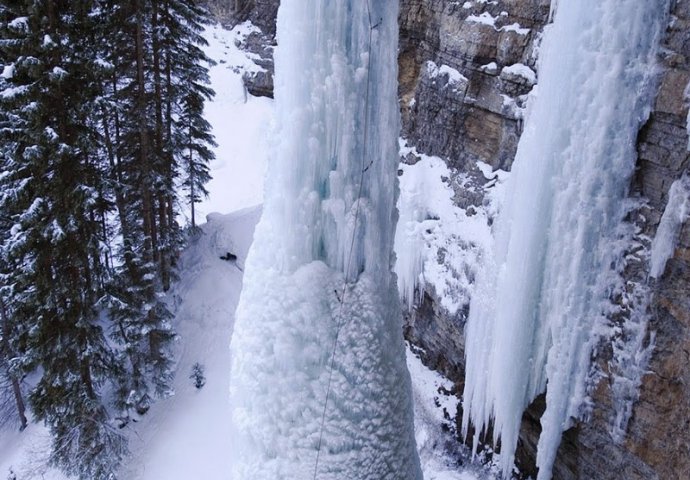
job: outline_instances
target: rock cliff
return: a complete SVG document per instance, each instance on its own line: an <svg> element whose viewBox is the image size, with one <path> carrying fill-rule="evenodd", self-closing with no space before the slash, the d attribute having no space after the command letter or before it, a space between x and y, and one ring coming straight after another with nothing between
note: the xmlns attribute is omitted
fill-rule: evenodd
<svg viewBox="0 0 690 480"><path fill-rule="evenodd" d="M550 0L477 0L464 2L445 0L401 0L400 23L399 85L403 135L417 152L443 158L454 175L464 175L474 187L452 182L457 206L468 209L483 202L480 186L487 181L478 168L478 161L497 169L510 170L521 131L521 120L530 90L538 82L537 57L543 29L550 19ZM690 479L690 257L690 223L686 218L681 227L677 247L658 280L649 277L649 257L632 251L625 272L628 286L643 285L652 291L651 301L624 309L622 316L643 313L650 315L649 332L642 340L643 348L653 343L650 363L640 382L639 399L633 403L631 418L621 442L612 431L618 385L612 361L615 345L601 344L596 361L603 375L592 394L594 405L590 419L565 432L554 471L555 480L630 479ZM639 133L637 169L629 193L641 205L629 216L643 250L648 250L667 205L671 185L690 169L688 150L688 85L690 81L690 0L674 0L659 57L658 83L650 117ZM451 314L444 310L433 288L427 287L421 301L405 316L405 337L424 351L424 360L456 383L456 391L462 391L464 372L463 331L467 308ZM544 407L541 397L525 412L517 462L524 474L533 474L536 445L540 430L539 417ZM278 0L246 0L235 21L251 20L264 31L263 43L273 44ZM266 79L247 79L248 91L270 96L272 81ZM630 312L637 307L645 312Z"/></svg>

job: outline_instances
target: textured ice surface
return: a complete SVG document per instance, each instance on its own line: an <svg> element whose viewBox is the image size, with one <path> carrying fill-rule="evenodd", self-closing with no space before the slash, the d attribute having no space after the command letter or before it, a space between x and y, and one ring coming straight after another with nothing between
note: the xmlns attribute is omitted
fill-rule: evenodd
<svg viewBox="0 0 690 480"><path fill-rule="evenodd" d="M635 161L635 140L638 129L648 112L648 90L659 34L667 9L666 2L643 2L636 0L559 0L553 25L548 28L541 48L540 79L535 100L529 111L508 186L506 201L497 224L495 264L479 275L477 291L473 297L466 333L467 374L465 387L463 427L466 433L471 423L481 429L494 422L494 441L501 440L501 458L505 477L511 471L523 411L535 397L546 389L546 410L541 419L542 431L538 446L539 480L549 479L561 435L579 415L584 399L596 324L602 317L612 261L609 243L625 211L622 205Z"/></svg>
<svg viewBox="0 0 690 480"><path fill-rule="evenodd" d="M680 229L690 213L690 176L686 174L674 182L669 189L668 200L654 239L652 243L650 265L650 277L658 278L663 274L666 263L673 254L677 242Z"/></svg>
<svg viewBox="0 0 690 480"><path fill-rule="evenodd" d="M357 1L286 0L281 3L278 18L278 47L276 53L276 142L266 181L264 210L246 266L244 283L232 343L231 393L235 434L233 478L250 480L305 479L313 477L334 342L339 332L326 412L317 479L422 479L415 448L409 375L406 369L399 302L392 268L398 157L397 46L397 4L396 0Z"/></svg>

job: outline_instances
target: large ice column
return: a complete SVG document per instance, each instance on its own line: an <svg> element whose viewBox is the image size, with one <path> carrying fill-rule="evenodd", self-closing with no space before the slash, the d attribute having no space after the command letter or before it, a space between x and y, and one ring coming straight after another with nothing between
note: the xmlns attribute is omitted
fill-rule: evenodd
<svg viewBox="0 0 690 480"><path fill-rule="evenodd" d="M312 479L369 479L410 480L422 479L414 441L409 374L406 369L399 302L392 267L396 211L399 119L397 97L397 0L283 0L279 11L276 80L277 133L267 179L264 210L245 269L246 273L232 343L231 396L235 428L233 478L239 480ZM316 470L317 448L321 453Z"/></svg>
<svg viewBox="0 0 690 480"><path fill-rule="evenodd" d="M472 423L480 429L494 421L494 441L501 440L501 460L505 477L511 470L523 411L535 397L546 389L546 410L541 419L542 431L538 447L539 479L549 479L561 435L582 412L591 355L612 274L610 270L616 228L624 214L623 203L636 159L635 147L637 131L648 113L655 55L668 2L631 0L558 0L553 26L549 26L542 45L538 89L529 111L511 176L504 208L497 222L495 266L482 274L472 303L466 333L467 374L464 395L464 430Z"/></svg>

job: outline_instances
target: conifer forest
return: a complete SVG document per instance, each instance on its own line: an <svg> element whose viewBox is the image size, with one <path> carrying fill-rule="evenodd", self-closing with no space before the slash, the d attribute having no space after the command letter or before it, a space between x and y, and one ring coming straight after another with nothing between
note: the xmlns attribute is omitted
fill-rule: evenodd
<svg viewBox="0 0 690 480"><path fill-rule="evenodd" d="M0 396L5 408L13 408L22 429L29 415L48 426L52 437L51 463L83 479L110 479L129 448L120 430L137 415L143 415L155 401L171 394L171 343L175 338L169 307L162 299L176 277L177 260L185 239L179 214L183 205L192 205L205 195L214 140L203 114L204 104L215 94L208 84L209 59L203 51L202 31L211 18L201 2L184 0L28 0L0 2L0 63L5 66L0 79L0 308L2 327L0 335Z"/></svg>

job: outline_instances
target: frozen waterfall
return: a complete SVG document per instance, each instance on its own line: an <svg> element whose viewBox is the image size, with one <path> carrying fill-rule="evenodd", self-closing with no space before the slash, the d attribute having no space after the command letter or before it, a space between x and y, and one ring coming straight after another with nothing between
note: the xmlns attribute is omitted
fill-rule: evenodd
<svg viewBox="0 0 690 480"><path fill-rule="evenodd" d="M241 480L308 479L399 480L422 479L414 441L409 373L406 369L399 302L392 267L396 213L399 117L397 95L398 0L282 0L279 12L275 94L277 113L274 153L268 172L264 209L248 259L232 342L231 398L235 431L232 479ZM318 446L320 463L315 473Z"/></svg>
<svg viewBox="0 0 690 480"><path fill-rule="evenodd" d="M539 480L549 480L562 432L581 416L586 397L590 359L605 309L607 287L612 280L612 240L624 214L623 203L634 167L636 135L650 108L649 86L653 81L655 55L668 1L612 0L559 0L553 23L547 30L541 49L538 89L530 107L509 183L504 210L497 221L495 263L480 276L466 329L466 376L463 427L466 435L471 423L481 430L493 422L494 443L500 439L503 474L507 477L512 467L523 411L541 393L546 391L546 410L541 419L542 431L538 446Z"/></svg>

